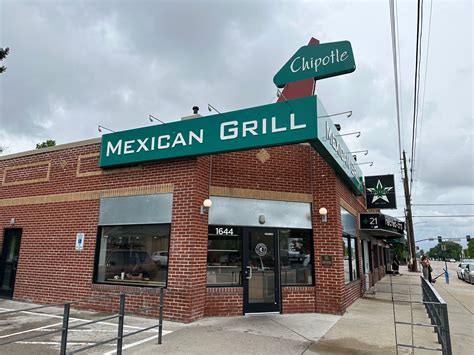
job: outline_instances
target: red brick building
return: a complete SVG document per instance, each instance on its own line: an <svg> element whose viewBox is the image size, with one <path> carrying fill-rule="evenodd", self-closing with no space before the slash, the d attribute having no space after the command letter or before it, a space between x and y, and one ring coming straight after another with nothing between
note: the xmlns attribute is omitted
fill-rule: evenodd
<svg viewBox="0 0 474 355"><path fill-rule="evenodd" d="M368 274L371 284L385 274L384 243L380 240L366 236L369 255L365 258L357 222L358 213L366 211L364 197L355 195L328 164L308 143L144 164L105 170L98 167L100 140L96 139L0 157L0 245L3 249L0 273L1 296L41 303L54 303L116 292L127 292L130 310L138 313L143 302L153 305L158 303L158 287L165 287L165 317L188 322L206 316L241 315L245 313L262 311L343 313L352 302L363 294ZM210 210L200 209L205 198L214 202ZM320 207L328 209L327 222L323 222L319 212ZM78 234L84 234L83 246L77 244Z"/></svg>
<svg viewBox="0 0 474 355"><path fill-rule="evenodd" d="M316 312L340 314L369 287L386 273L386 244L382 237L376 238L359 230L359 213L367 212L364 198L339 167L353 157L349 153L341 162L329 165L328 153L324 159L310 144L304 143L226 153L147 162L103 169L99 167L101 139L85 141L0 157L0 293L0 297L40 303L53 303L123 292L127 293L129 310L141 314L144 304L157 310L160 288L165 287L165 318L189 322L207 316L227 316L258 312ZM315 81L311 78L287 85L278 101L312 96ZM339 144L331 138L335 154L342 155ZM320 119L319 103L317 117L311 117L313 124ZM93 304L89 307L106 309L107 305ZM294 128L301 127L289 116ZM282 103L293 110L292 103ZM327 210L325 218L319 213Z"/></svg>

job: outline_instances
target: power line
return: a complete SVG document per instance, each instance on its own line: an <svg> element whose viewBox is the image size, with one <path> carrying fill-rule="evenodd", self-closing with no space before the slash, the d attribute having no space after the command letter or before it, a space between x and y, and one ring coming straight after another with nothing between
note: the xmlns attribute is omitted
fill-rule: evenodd
<svg viewBox="0 0 474 355"><path fill-rule="evenodd" d="M411 216L414 218L439 218L456 217L474 217L474 215L470 214L472 215L425 215ZM394 218L403 218L406 216L398 216Z"/></svg>
<svg viewBox="0 0 474 355"><path fill-rule="evenodd" d="M398 131L398 138L399 156L401 161L402 154L401 131L400 103L399 90L399 81L398 72L399 64L397 52L397 31L395 21L395 13L394 0L389 0L390 8L391 33L392 45L393 64L394 72L395 93L396 101L397 125Z"/></svg>
<svg viewBox="0 0 474 355"><path fill-rule="evenodd" d="M412 206L474 206L474 204L472 203L440 203L438 204L435 203L431 204L412 204Z"/></svg>
<svg viewBox="0 0 474 355"><path fill-rule="evenodd" d="M410 179L410 188L413 182L413 173L415 161L415 155L417 135L418 106L419 102L419 90L420 75L421 53L422 28L423 22L423 0L418 0L417 23L417 36L416 45L415 68L414 93L413 108L412 133L411 156Z"/></svg>
<svg viewBox="0 0 474 355"><path fill-rule="evenodd" d="M420 135L418 143L418 153L416 152L414 153L418 155L418 161L421 161L421 145L423 134L423 128L422 130L423 125L424 111L425 98L426 88L427 74L429 54L430 40L431 27L432 15L433 0L431 0L430 5L430 13L428 27L427 45L426 54L425 71L424 78L422 101L420 119ZM415 182L419 175L419 168L416 171ZM414 191L411 192L414 194Z"/></svg>

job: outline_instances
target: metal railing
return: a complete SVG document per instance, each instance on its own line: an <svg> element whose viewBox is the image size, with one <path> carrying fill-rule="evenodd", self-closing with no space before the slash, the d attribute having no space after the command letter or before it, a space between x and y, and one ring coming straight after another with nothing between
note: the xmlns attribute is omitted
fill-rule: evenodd
<svg viewBox="0 0 474 355"><path fill-rule="evenodd" d="M87 300L110 298L110 296L102 297L91 297L72 302L61 304L44 305L10 311L0 312L0 316L4 315L55 307L63 306L62 328L43 332L42 334L38 334L24 338L11 340L6 342L0 343L0 346L11 344L37 338L56 333L61 333L60 350L60 355L67 355L74 354L112 342L116 341L117 345L116 355L122 355L123 339L127 337L141 333L158 327L158 344L162 344L163 317L164 299L164 289L160 287L159 316L159 320L158 324L131 332L124 335L123 329L124 325L126 294L122 293L119 295L120 299L118 314L94 320L77 325L69 326L69 318L71 305L81 303ZM67 351L68 336L69 330L113 319L118 318L117 336L113 338L108 339L71 351Z"/></svg>
<svg viewBox="0 0 474 355"><path fill-rule="evenodd" d="M441 297L434 287L426 280L421 276L422 295L424 304L431 322L435 327L438 336L438 340L442 347L442 351L443 355L452 355L451 342L448 314L448 310L446 302Z"/></svg>

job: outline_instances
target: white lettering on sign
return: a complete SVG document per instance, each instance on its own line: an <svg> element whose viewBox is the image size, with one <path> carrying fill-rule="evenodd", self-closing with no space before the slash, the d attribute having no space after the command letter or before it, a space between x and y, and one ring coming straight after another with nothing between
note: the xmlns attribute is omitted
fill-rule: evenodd
<svg viewBox="0 0 474 355"><path fill-rule="evenodd" d="M146 138L146 139L142 141L141 139L137 139L137 143L140 145L137 150L137 152L141 151L143 149L145 151L149 151L149 150L146 146L146 142L147 142L149 138Z"/></svg>
<svg viewBox="0 0 474 355"><path fill-rule="evenodd" d="M332 129L326 120L326 138L329 142L332 147L345 166L349 169L350 173L359 180L360 178L354 160L350 158L350 153L345 151L341 140L337 138L334 134Z"/></svg>
<svg viewBox="0 0 474 355"><path fill-rule="evenodd" d="M215 234L218 235L233 235L233 228L229 228L219 227L220 228L215 228Z"/></svg>
<svg viewBox="0 0 474 355"><path fill-rule="evenodd" d="M156 137L149 137L141 139L122 141L122 139L118 140L115 144L109 141L107 144L106 156L115 155L130 154L164 149L173 148L177 146L186 146L204 142L204 130L200 129L198 133L191 131L190 130L185 138L182 133L178 132L173 138L167 134Z"/></svg>
<svg viewBox="0 0 474 355"><path fill-rule="evenodd" d="M321 65L325 66L336 63L343 62L348 58L348 54L346 50L340 54L339 49L331 50L329 55L323 57L313 58L314 57L309 58L298 56L290 63L290 69L294 74L300 71L313 70L317 73Z"/></svg>
<svg viewBox="0 0 474 355"><path fill-rule="evenodd" d="M132 148L132 143L134 143L134 140L129 140L131 141L125 141L124 146L124 154L129 154L134 153L134 150Z"/></svg>
<svg viewBox="0 0 474 355"><path fill-rule="evenodd" d="M170 144L169 145L170 136L168 135L163 135L158 137L158 149L164 149L169 148ZM165 139L167 140L166 144L162 144L162 140Z"/></svg>
<svg viewBox="0 0 474 355"><path fill-rule="evenodd" d="M108 156L111 154L109 153L114 154L121 155L122 147L122 140L119 140L114 147L112 142L109 141L107 145L107 149L106 154Z"/></svg>
<svg viewBox="0 0 474 355"><path fill-rule="evenodd" d="M237 139L241 135L242 137L264 135L269 131L272 133L278 133L290 130L306 129L306 123L297 124L295 114L291 112L289 125L278 125L282 122L278 122L275 116L271 117L270 122L268 122L267 118L263 118L260 122L256 120L245 121L241 123L241 127L240 129L238 121L233 121L223 122L220 127L220 140L226 140Z"/></svg>
<svg viewBox="0 0 474 355"><path fill-rule="evenodd" d="M223 123L222 123L220 127L220 138L221 140L225 140L234 139L238 137L238 130L239 129L234 126L238 126L238 121L231 121ZM230 132L230 134L226 134L225 128L228 126L233 126L233 127L228 129L228 132Z"/></svg>
<svg viewBox="0 0 474 355"><path fill-rule="evenodd" d="M199 131L190 131L186 133L178 132L173 132L173 134L163 134L163 135L123 141L121 138L116 142L107 142L106 156L117 155L126 155L136 153L143 153L173 148L188 146L204 143L204 129L199 129ZM268 118L255 119L241 122L235 120L224 122L220 124L219 135L220 140L230 140L255 136L264 135L268 133L279 133L303 129L307 127L306 123L298 123L295 113L291 113L288 118L278 118L275 116Z"/></svg>

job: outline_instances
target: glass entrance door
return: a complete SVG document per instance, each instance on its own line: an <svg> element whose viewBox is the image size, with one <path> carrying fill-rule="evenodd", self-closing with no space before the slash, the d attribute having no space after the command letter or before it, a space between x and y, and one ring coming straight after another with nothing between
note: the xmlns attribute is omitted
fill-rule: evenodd
<svg viewBox="0 0 474 355"><path fill-rule="evenodd" d="M245 228L244 234L244 313L280 311L280 291L278 275L277 234L277 229L271 229Z"/></svg>
<svg viewBox="0 0 474 355"><path fill-rule="evenodd" d="M12 298L13 294L17 268L21 237L21 229L10 229L5 231L3 243L2 254L0 260L0 297Z"/></svg>

